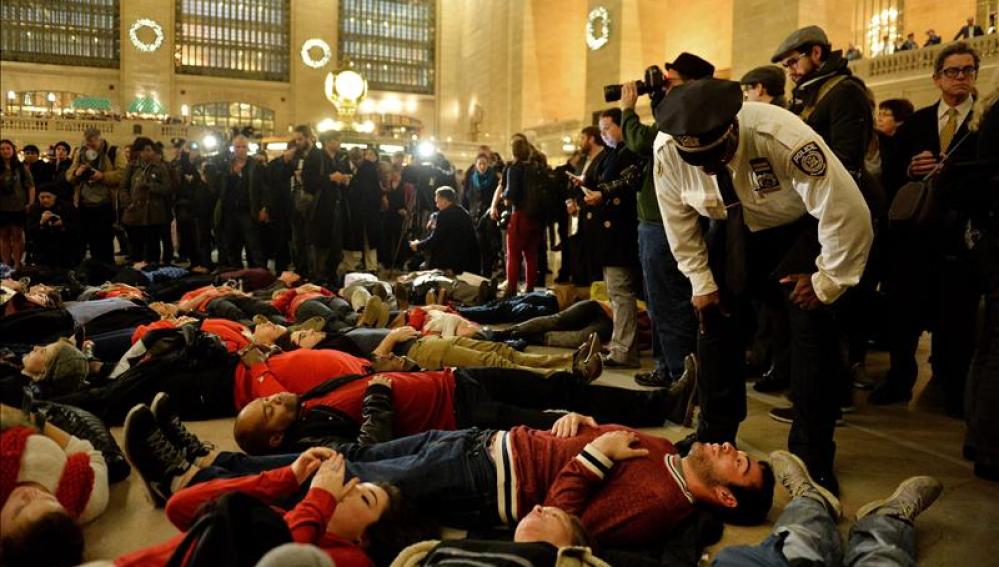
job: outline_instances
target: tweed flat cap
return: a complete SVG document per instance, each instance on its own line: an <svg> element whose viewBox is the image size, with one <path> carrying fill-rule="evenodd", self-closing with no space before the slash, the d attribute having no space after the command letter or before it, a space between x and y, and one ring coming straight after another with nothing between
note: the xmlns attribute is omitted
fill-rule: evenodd
<svg viewBox="0 0 999 567"><path fill-rule="evenodd" d="M771 58L771 62L776 63L782 60L790 53L808 45L818 44L828 46L830 45L827 35L821 27L813 25L801 28L789 35L780 45L775 53Z"/></svg>

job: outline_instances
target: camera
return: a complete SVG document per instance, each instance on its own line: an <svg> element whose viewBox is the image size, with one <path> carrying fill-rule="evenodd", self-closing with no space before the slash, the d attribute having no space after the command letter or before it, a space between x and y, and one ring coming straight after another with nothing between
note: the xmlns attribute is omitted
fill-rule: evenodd
<svg viewBox="0 0 999 567"><path fill-rule="evenodd" d="M597 189L602 192L607 193L612 193L633 183L642 179L642 170L640 166L633 164L621 171L618 178L604 183L598 184Z"/></svg>
<svg viewBox="0 0 999 567"><path fill-rule="evenodd" d="M655 93L660 93L668 81L658 66L653 65L646 68L644 75L644 80L640 80L636 81L637 91L638 95L651 95L655 96ZM604 96L605 102L611 102L620 101L622 94L622 84L604 85Z"/></svg>

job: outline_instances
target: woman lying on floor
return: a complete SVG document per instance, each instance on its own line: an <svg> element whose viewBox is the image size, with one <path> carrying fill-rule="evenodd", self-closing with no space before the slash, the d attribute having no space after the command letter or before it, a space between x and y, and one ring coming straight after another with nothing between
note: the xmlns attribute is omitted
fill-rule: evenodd
<svg viewBox="0 0 999 567"><path fill-rule="evenodd" d="M70 435L61 429L6 405L0 405L0 508L0 548L4 565L11 567L59 567L76 565L82 561L84 542L79 525L91 521L107 508L109 494L107 469L103 456L88 442Z"/></svg>

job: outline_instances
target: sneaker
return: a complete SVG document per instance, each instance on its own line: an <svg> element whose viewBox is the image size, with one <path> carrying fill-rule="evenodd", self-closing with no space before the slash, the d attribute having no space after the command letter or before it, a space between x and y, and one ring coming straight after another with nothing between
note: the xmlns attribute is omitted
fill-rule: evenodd
<svg viewBox="0 0 999 567"><path fill-rule="evenodd" d="M572 370L573 374L581 380L583 384L588 384L594 381L601 375L603 368L603 361L601 356L597 355L586 358L575 356Z"/></svg>
<svg viewBox="0 0 999 567"><path fill-rule="evenodd" d="M644 372L635 374L634 379L637 384L646 387L666 388L670 386L675 382L665 372L659 369L656 369L650 372Z"/></svg>
<svg viewBox="0 0 999 567"><path fill-rule="evenodd" d="M903 481L888 498L873 501L859 508L856 516L858 521L872 513L894 517L902 520L911 523L936 500L942 491L942 484L936 478L928 476L915 476Z"/></svg>
<svg viewBox="0 0 999 567"><path fill-rule="evenodd" d="M587 341L589 346L587 351L586 358L590 358L598 356L602 347L602 342L599 337L598 333L594 332L589 335Z"/></svg>
<svg viewBox="0 0 999 567"><path fill-rule="evenodd" d="M823 503L834 519L839 519L842 515L842 509L838 498L812 478L804 462L797 456L787 451L778 450L770 453L772 469L777 481L781 483L792 498L799 497L808 497Z"/></svg>
<svg viewBox="0 0 999 567"><path fill-rule="evenodd" d="M155 416L145 404L139 404L130 411L125 420L124 427L125 452L133 467L138 471L155 506L162 507L172 494L170 486L173 479L187 471L190 466L184 456L170 441L157 424Z"/></svg>
<svg viewBox="0 0 999 567"><path fill-rule="evenodd" d="M185 427L173 406L167 393L159 392L154 398L150 408L158 426L170 442L185 455L188 462L193 462L200 457L208 455L215 446L202 441Z"/></svg>

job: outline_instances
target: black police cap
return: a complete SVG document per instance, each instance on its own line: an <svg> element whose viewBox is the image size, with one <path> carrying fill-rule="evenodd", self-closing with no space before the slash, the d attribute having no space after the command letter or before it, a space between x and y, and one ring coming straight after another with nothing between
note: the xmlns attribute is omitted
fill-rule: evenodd
<svg viewBox="0 0 999 567"><path fill-rule="evenodd" d="M674 137L680 150L688 152L699 152L708 150L718 145L724 138L742 106L743 99L740 84L733 81L711 78L687 82L672 88L654 110L657 127L661 131Z"/></svg>

